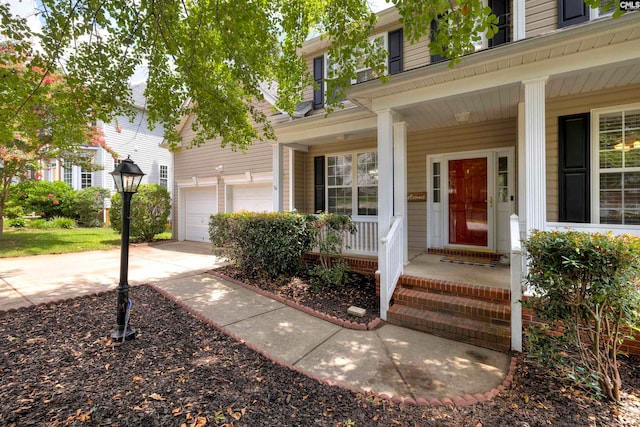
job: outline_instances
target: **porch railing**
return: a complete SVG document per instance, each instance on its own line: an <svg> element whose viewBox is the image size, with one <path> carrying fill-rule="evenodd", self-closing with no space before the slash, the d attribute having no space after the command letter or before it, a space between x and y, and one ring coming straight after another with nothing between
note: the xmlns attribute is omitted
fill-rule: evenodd
<svg viewBox="0 0 640 427"><path fill-rule="evenodd" d="M522 288L525 257L522 248L520 226L518 216L514 213L510 218L510 271L511 293L511 349L515 351L522 352L523 335L522 310L521 299L522 301Z"/></svg>
<svg viewBox="0 0 640 427"><path fill-rule="evenodd" d="M358 218L352 218L352 222L356 228L356 234L346 234L344 253L359 255L364 255L377 256L378 252L378 227L377 218L372 219Z"/></svg>
<svg viewBox="0 0 640 427"><path fill-rule="evenodd" d="M404 263L403 260L404 248L403 217L393 217L391 226L388 234L380 239L380 250L381 250L378 267L380 276L380 314L382 319L386 321L389 304L399 278L403 272Z"/></svg>

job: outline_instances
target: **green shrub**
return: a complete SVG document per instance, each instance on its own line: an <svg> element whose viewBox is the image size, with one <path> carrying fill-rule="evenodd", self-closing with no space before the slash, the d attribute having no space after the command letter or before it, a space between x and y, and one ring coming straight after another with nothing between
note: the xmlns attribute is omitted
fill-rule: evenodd
<svg viewBox="0 0 640 427"><path fill-rule="evenodd" d="M346 246L345 240L347 233L354 234L356 229L349 216L329 213L324 213L314 217L314 219L312 223L315 231L314 236L314 246L318 248L320 255L320 264L313 267L310 272L311 276L311 283L317 290L325 285L334 286L341 285L345 282L349 268L349 264L345 261L342 255L343 250Z"/></svg>
<svg viewBox="0 0 640 427"><path fill-rule="evenodd" d="M10 187L9 196L12 205L22 207L23 211L29 213L33 212L38 215L44 218L51 218L55 216L74 217L75 211L75 192L71 186L61 181L52 182L29 180L25 180Z"/></svg>
<svg viewBox="0 0 640 427"><path fill-rule="evenodd" d="M110 192L108 189L101 187L88 187L77 192L75 207L78 223L87 227L100 227L103 223L103 213L105 206L104 200L110 197Z"/></svg>
<svg viewBox="0 0 640 427"><path fill-rule="evenodd" d="M621 383L616 359L623 341L640 328L640 238L628 235L615 237L610 234L592 234L569 231L571 232L534 232L525 243L529 260L528 284L532 287L537 297L524 305L533 308L536 315L546 326L529 328L527 335L530 354L545 365L552 366L577 382L614 401L618 401Z"/></svg>
<svg viewBox="0 0 640 427"><path fill-rule="evenodd" d="M247 274L257 273L273 277L295 274L300 268L302 257L312 248L314 229L310 226L311 216L295 213L259 213L241 212L212 215L209 224L209 233L215 254L226 258L235 264Z"/></svg>
<svg viewBox="0 0 640 427"><path fill-rule="evenodd" d="M9 202L8 202L6 206L4 208L3 215L8 218L11 219L16 219L20 218L25 215L24 214L24 209L20 206L14 205L13 203Z"/></svg>
<svg viewBox="0 0 640 427"><path fill-rule="evenodd" d="M138 192L134 194L131 201L130 230L130 236L132 240L141 241L152 241L155 235L164 232L170 211L171 203L170 196L166 188L157 184L144 184L139 187ZM109 212L109 216L112 228L120 234L122 230L122 194L116 193L111 198L111 208Z"/></svg>
<svg viewBox="0 0 640 427"><path fill-rule="evenodd" d="M76 221L71 218L59 217L54 217L47 221L48 225L48 228L56 228L69 229L77 227Z"/></svg>
<svg viewBox="0 0 640 427"><path fill-rule="evenodd" d="M8 223L9 227L16 228L25 228L26 224L26 220L23 218L9 218Z"/></svg>

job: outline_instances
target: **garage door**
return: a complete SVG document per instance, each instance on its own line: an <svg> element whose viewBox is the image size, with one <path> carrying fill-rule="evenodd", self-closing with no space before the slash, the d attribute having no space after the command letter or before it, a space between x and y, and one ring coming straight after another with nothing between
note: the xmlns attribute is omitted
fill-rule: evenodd
<svg viewBox="0 0 640 427"><path fill-rule="evenodd" d="M244 184L232 185L227 187L228 195L228 201L227 212L236 212L244 210L254 212L269 212L273 210L273 206L272 187L271 183L266 183L262 184Z"/></svg>
<svg viewBox="0 0 640 427"><path fill-rule="evenodd" d="M215 187L209 188L201 188L185 189L185 240L193 241L206 242L210 241L208 230L209 219L210 215L217 213L217 192Z"/></svg>

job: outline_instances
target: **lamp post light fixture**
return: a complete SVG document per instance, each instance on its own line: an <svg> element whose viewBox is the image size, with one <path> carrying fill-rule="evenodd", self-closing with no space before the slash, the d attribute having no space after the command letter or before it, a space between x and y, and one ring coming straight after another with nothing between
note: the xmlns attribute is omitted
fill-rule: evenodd
<svg viewBox="0 0 640 427"><path fill-rule="evenodd" d="M117 289L118 296L117 307L117 326L111 336L112 339L122 341L135 339L136 335L136 331L128 325L129 296L128 271L129 245L130 223L130 206L132 197L137 191L143 177L145 175L135 163L128 157L119 164L111 174L114 180L115 186L118 192L122 194L122 214L120 280Z"/></svg>

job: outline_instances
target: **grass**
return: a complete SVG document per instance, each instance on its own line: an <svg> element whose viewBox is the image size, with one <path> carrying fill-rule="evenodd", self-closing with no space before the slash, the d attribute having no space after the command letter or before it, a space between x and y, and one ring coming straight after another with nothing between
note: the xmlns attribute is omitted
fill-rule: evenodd
<svg viewBox="0 0 640 427"><path fill-rule="evenodd" d="M47 254L51 254L114 249L120 246L120 235L109 228L84 228L62 229L17 229L5 228L0 245L0 258ZM164 240L171 239L171 231L167 231L157 235L154 240Z"/></svg>

